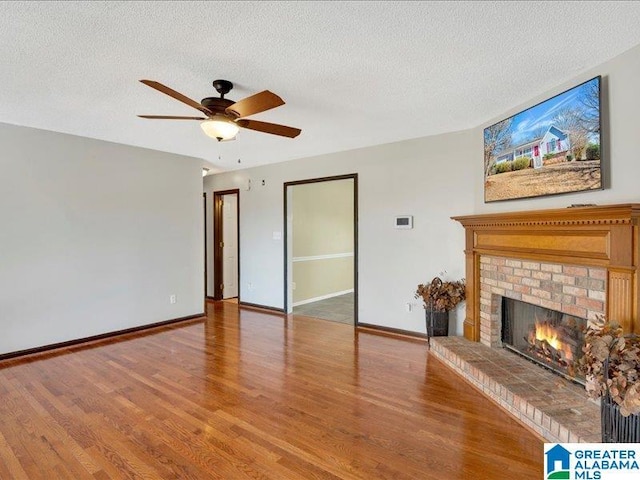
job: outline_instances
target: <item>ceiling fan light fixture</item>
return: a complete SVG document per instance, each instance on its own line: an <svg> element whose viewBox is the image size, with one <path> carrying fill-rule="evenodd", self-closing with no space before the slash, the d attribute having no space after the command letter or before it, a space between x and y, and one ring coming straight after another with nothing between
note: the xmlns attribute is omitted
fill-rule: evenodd
<svg viewBox="0 0 640 480"><path fill-rule="evenodd" d="M239 130L238 125L234 122L226 117L221 115L214 115L214 116L202 122L201 127L206 135L219 141L231 139L235 137Z"/></svg>

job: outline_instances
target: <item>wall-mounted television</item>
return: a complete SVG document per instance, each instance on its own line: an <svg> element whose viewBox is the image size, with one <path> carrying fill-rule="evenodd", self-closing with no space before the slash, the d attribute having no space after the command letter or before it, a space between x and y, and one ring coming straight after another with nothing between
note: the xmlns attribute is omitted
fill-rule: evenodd
<svg viewBox="0 0 640 480"><path fill-rule="evenodd" d="M484 203L490 202L602 189L601 158L601 77L598 76L531 107L484 129Z"/></svg>

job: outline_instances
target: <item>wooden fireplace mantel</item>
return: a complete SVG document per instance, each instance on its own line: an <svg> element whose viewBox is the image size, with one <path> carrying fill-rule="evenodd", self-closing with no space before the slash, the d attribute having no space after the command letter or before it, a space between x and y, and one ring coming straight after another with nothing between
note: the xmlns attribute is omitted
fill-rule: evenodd
<svg viewBox="0 0 640 480"><path fill-rule="evenodd" d="M480 335L480 256L491 255L557 263L601 267L607 270L606 318L618 320L627 332L640 333L640 323L638 319L638 303L640 296L640 287L638 279L638 267L640 259L640 239L639 235L640 203L615 205L576 207L557 209L461 216L451 217L465 226L465 250L467 290L466 315L464 326L464 335L468 340L479 341Z"/></svg>

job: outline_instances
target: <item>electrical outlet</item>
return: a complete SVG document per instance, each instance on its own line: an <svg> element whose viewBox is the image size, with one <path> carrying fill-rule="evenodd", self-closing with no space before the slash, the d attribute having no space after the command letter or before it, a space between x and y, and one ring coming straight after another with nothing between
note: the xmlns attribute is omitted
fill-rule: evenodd
<svg viewBox="0 0 640 480"><path fill-rule="evenodd" d="M253 288L253 284L251 283L247 283L247 288L248 290L252 290Z"/></svg>
<svg viewBox="0 0 640 480"><path fill-rule="evenodd" d="M292 282L292 290L296 290L296 283L294 282Z"/></svg>
<svg viewBox="0 0 640 480"><path fill-rule="evenodd" d="M173 295L170 295L170 304L176 304L177 302L177 296L175 294L171 294Z"/></svg>

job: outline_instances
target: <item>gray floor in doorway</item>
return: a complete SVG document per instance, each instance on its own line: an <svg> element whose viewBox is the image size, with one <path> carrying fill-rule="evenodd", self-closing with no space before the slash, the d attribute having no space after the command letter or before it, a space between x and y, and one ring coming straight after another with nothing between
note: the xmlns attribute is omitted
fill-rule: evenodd
<svg viewBox="0 0 640 480"><path fill-rule="evenodd" d="M319 318L336 322L354 325L354 292L319 301L298 306L293 308L293 314Z"/></svg>

